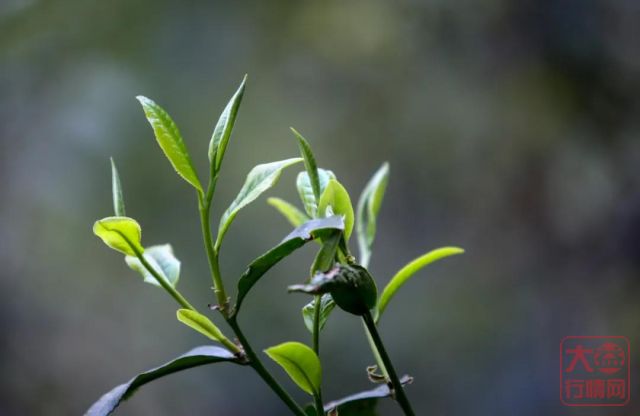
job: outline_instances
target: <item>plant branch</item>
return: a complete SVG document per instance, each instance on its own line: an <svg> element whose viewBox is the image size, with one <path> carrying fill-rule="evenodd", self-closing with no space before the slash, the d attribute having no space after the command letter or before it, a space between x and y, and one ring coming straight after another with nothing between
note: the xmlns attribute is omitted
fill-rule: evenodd
<svg viewBox="0 0 640 416"><path fill-rule="evenodd" d="M261 361L252 349L250 344L239 327L235 317L226 319L229 325L237 336L239 341L242 346L249 361L249 365L254 369L269 386L280 398L295 415L300 416L306 416L305 412L278 383L264 366Z"/></svg>
<svg viewBox="0 0 640 416"><path fill-rule="evenodd" d="M399 379L391 361L385 349L381 338L378 332L371 313L368 310L362 317L385 367L389 375L395 399L403 410L406 416L414 416L415 414L412 409L409 401L405 393L402 385Z"/></svg>

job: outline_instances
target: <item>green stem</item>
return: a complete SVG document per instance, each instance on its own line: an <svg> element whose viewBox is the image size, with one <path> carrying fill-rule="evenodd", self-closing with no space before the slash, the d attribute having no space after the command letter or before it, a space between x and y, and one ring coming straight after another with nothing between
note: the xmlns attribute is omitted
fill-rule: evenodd
<svg viewBox="0 0 640 416"><path fill-rule="evenodd" d="M319 353L319 346L320 326L321 304L321 295L317 295L315 298L313 328L312 336L313 340L313 349L317 356Z"/></svg>
<svg viewBox="0 0 640 416"><path fill-rule="evenodd" d="M262 363L251 347L248 341L241 330L235 318L228 318L227 321L230 326L233 330L242 346L249 361L249 365L254 369L269 386L280 398L295 415L300 416L306 416L305 412L278 383L271 375Z"/></svg>
<svg viewBox="0 0 640 416"><path fill-rule="evenodd" d="M412 409L409 401L405 393L402 385L399 379L391 361L385 349L381 338L378 332L371 313L367 311L362 317L365 324L372 338L378 352L389 375L395 398L402 409L406 416L414 416L415 414Z"/></svg>
<svg viewBox="0 0 640 416"><path fill-rule="evenodd" d="M314 401L316 409L316 412L318 416L323 416L325 415L321 392L319 390L314 396Z"/></svg>
<svg viewBox="0 0 640 416"><path fill-rule="evenodd" d="M141 252L134 246L130 244L131 247L134 251L137 257L142 264L149 272L168 293L184 308L196 311L196 310L183 296L160 275L147 261L144 257L142 252Z"/></svg>
<svg viewBox="0 0 640 416"><path fill-rule="evenodd" d="M226 317L226 307L228 303L228 299L224 287L219 268L218 254L214 248L213 243L209 218L210 214L211 201L215 187L215 182L212 178L206 196L199 195L199 209L201 226L203 238L210 270L212 276L214 292L220 309Z"/></svg>
<svg viewBox="0 0 640 416"><path fill-rule="evenodd" d="M363 323L364 328L367 336L368 342L377 364L378 368L387 381L391 380L390 379L389 375L383 362L379 352L368 328L364 322Z"/></svg>

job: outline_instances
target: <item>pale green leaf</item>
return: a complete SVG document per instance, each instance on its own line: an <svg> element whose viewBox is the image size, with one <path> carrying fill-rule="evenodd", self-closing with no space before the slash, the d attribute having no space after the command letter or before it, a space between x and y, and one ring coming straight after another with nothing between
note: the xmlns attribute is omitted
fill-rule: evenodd
<svg viewBox="0 0 640 416"><path fill-rule="evenodd" d="M301 154L304 160L305 167L309 177L310 183L315 200L319 200L321 193L320 181L316 161L309 143L304 137L293 128L291 130L297 138Z"/></svg>
<svg viewBox="0 0 640 416"><path fill-rule="evenodd" d="M312 218L317 218L317 212L318 200L315 198L311 181L307 172L305 171L298 175L296 184L299 195L307 214ZM336 178L332 171L318 168L318 177L320 185L320 194L322 194L330 180Z"/></svg>
<svg viewBox="0 0 640 416"><path fill-rule="evenodd" d="M182 177L199 191L202 192L202 187L187 150L182 137L176 125L166 111L149 98L142 96L136 96L141 104L145 114L154 132L157 141L168 159L178 174Z"/></svg>
<svg viewBox="0 0 640 416"><path fill-rule="evenodd" d="M294 164L301 162L302 158L292 158L284 160L255 166L249 173L243 186L235 199L221 217L218 234L216 242L216 249L220 246L223 238L238 212L244 207L252 202L256 199L263 193L276 184L284 169Z"/></svg>
<svg viewBox="0 0 640 416"><path fill-rule="evenodd" d="M463 249L456 247L443 247L431 251L413 260L395 274L384 289L379 299L377 308L376 321L382 315L391 299L402 286L417 272L426 266L436 261L450 256L464 253Z"/></svg>
<svg viewBox="0 0 640 416"><path fill-rule="evenodd" d="M162 278L172 287L176 287L180 274L181 263L174 255L173 250L170 244L164 244L147 247L144 252L143 257ZM162 287L155 277L147 270L137 257L128 255L124 258L127 264L131 269L140 273L143 277L145 282Z"/></svg>
<svg viewBox="0 0 640 416"><path fill-rule="evenodd" d="M107 217L95 222L93 228L94 234L102 239L105 244L111 248L125 254L134 256L138 253L145 251L141 245L141 230L140 226L134 219L127 217Z"/></svg>
<svg viewBox="0 0 640 416"><path fill-rule="evenodd" d="M267 203L275 208L288 220L290 224L296 227L310 220L310 218L296 207L288 202L283 200L279 198L272 197L267 199Z"/></svg>
<svg viewBox="0 0 640 416"><path fill-rule="evenodd" d="M294 382L303 390L312 395L316 395L320 390L322 375L320 360L313 350L304 344L297 342L287 342L269 348L265 350L266 354L283 368Z"/></svg>
<svg viewBox="0 0 640 416"><path fill-rule="evenodd" d="M356 226L360 255L360 263L367 268L370 259L372 246L375 238L377 217L384 195L387 185L389 173L389 167L388 163L384 163L372 177L365 187L359 199L357 207L357 217Z"/></svg>
<svg viewBox="0 0 640 416"><path fill-rule="evenodd" d="M237 115L244 93L247 76L245 75L239 87L235 93L231 98L221 114L215 127L209 145L208 156L210 163L215 163L215 172L219 171L235 122Z"/></svg>
<svg viewBox="0 0 640 416"><path fill-rule="evenodd" d="M179 321L205 336L215 341L222 342L226 337L214 323L205 316L193 310L187 309L179 309L177 312L177 318Z"/></svg>
<svg viewBox="0 0 640 416"><path fill-rule="evenodd" d="M320 308L320 312L319 329L322 330L326 323L330 314L335 307L335 303L329 293L327 293L322 295L321 299ZM316 305L314 299L302 308L302 312L304 323L307 329L312 333L313 333L315 310Z"/></svg>
<svg viewBox="0 0 640 416"><path fill-rule="evenodd" d="M112 190L113 198L114 212L115 216L122 217L126 216L122 189L120 180L116 166L113 158L110 158L112 171Z"/></svg>
<svg viewBox="0 0 640 416"><path fill-rule="evenodd" d="M333 215L342 215L345 219L345 239L348 240L353 229L354 223L354 214L353 209L349 195L345 188L335 179L331 179L322 194L318 207L318 212L319 216L327 215L327 208L331 207Z"/></svg>

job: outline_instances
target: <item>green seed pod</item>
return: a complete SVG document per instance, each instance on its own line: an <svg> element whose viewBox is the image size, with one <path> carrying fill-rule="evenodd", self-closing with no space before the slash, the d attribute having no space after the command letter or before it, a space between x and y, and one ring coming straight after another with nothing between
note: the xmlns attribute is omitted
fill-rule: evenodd
<svg viewBox="0 0 640 416"><path fill-rule="evenodd" d="M366 269L358 265L349 265L339 264L326 273L318 273L311 279L310 284L289 286L289 291L293 291L314 294L319 294L330 293L336 304L342 309L350 313L357 315L362 315L371 309L375 307L377 300L377 289L374 280Z"/></svg>

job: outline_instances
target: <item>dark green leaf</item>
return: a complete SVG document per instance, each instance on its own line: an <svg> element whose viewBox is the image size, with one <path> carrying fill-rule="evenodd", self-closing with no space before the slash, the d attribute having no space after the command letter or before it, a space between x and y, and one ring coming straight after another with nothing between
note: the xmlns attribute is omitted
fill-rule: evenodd
<svg viewBox="0 0 640 416"><path fill-rule="evenodd" d="M384 195L387 185L389 173L389 165L385 162L372 177L365 187L358 201L356 226L360 255L360 263L367 268L370 259L373 242L375 238L377 217Z"/></svg>
<svg viewBox="0 0 640 416"><path fill-rule="evenodd" d="M157 141L168 159L178 174L182 177L199 191L202 192L202 187L187 150L182 137L176 125L166 111L149 98L142 96L138 96L137 98L141 104L148 120L154 132Z"/></svg>
<svg viewBox="0 0 640 416"><path fill-rule="evenodd" d="M325 273L320 272L315 275L308 284L289 286L289 292L299 292L316 295L326 293L330 293L335 303L342 309L350 313L357 315L363 315L376 306L377 294L377 289L373 279L367 270L357 265L338 264L332 269Z"/></svg>
<svg viewBox="0 0 640 416"><path fill-rule="evenodd" d="M164 278L167 283L173 287L176 287L180 274L181 262L173 255L173 250L170 244L151 246L145 249L143 256L148 263ZM127 264L131 269L140 273L143 277L145 282L160 287L162 287L155 277L147 270L137 257L128 255L124 258Z"/></svg>
<svg viewBox="0 0 640 416"><path fill-rule="evenodd" d="M235 93L231 98L220 116L216 125L210 141L208 155L210 163L215 163L215 167L214 171L219 171L234 125L237 115L244 93L247 76L245 75L239 87Z"/></svg>
<svg viewBox="0 0 640 416"><path fill-rule="evenodd" d="M307 222L294 230L275 247L253 261L240 278L238 284L238 293L236 303L233 312L234 317L237 314L245 297L258 280L274 265L294 251L313 239L318 231L331 229L340 230L344 229L344 222L342 218L337 216L313 220Z"/></svg>
<svg viewBox="0 0 640 416"><path fill-rule="evenodd" d="M304 160L305 167L308 175L315 200L319 200L321 195L320 181L316 161L309 143L304 137L293 128L291 128L292 131L297 138L301 154Z"/></svg>
<svg viewBox="0 0 640 416"><path fill-rule="evenodd" d="M389 282L382 292L377 307L375 316L376 322L385 310L390 300L403 285L417 272L428 265L438 260L454 255L464 253L463 249L456 247L445 247L433 250L413 260L396 273Z"/></svg>
<svg viewBox="0 0 640 416"><path fill-rule="evenodd" d="M328 293L321 296L320 312L319 329L322 330L326 323L330 314L335 307L335 303L331 297ZM313 334L313 325L315 310L315 299L314 299L302 308L302 313L305 325L308 330Z"/></svg>
<svg viewBox="0 0 640 416"><path fill-rule="evenodd" d="M339 416L374 416L378 414L374 411L378 399L390 397L392 392L386 384L373 389L354 394L328 403L324 406L324 410L327 412L337 408ZM400 379L402 385L410 384L413 380L410 376L405 376Z"/></svg>
<svg viewBox="0 0 640 416"><path fill-rule="evenodd" d="M296 184L300 198L308 215L313 218L317 217L318 199L315 198L311 181L307 172L305 171L298 175ZM331 171L319 168L318 169L318 175L320 186L320 193L321 195L331 179L335 179L335 175Z"/></svg>
<svg viewBox="0 0 640 416"><path fill-rule="evenodd" d="M126 216L125 207L120 179L118 173L114 160L110 157L112 172L112 190L113 198L114 212L115 216L122 217Z"/></svg>
<svg viewBox="0 0 640 416"><path fill-rule="evenodd" d="M304 344L297 342L287 342L268 348L264 352L284 369L293 381L304 391L312 395L316 395L320 390L322 375L320 360L313 350Z"/></svg>
<svg viewBox="0 0 640 416"><path fill-rule="evenodd" d="M237 196L221 217L217 239L215 244L216 248L219 248L228 229L238 212L256 199L263 193L276 184L284 169L294 164L301 162L302 158L292 158L284 160L255 166L249 173L242 188Z"/></svg>
<svg viewBox="0 0 640 416"><path fill-rule="evenodd" d="M283 200L279 198L272 197L267 199L267 203L274 207L289 221L289 223L295 227L299 226L310 219L306 214L301 211L296 207L288 202Z"/></svg>
<svg viewBox="0 0 640 416"><path fill-rule="evenodd" d="M95 235L101 238L106 245L113 249L128 255L136 256L136 251L143 252L144 250L141 244L141 230L140 226L134 219L127 217L108 217L94 222L93 231Z"/></svg>
<svg viewBox="0 0 640 416"><path fill-rule="evenodd" d="M353 209L349 195L345 188L335 179L331 179L324 190L318 204L318 216L320 217L328 215L327 208L331 207L331 215L342 215L345 219L345 233L344 231L345 240L348 241L354 225L354 214Z"/></svg>
<svg viewBox="0 0 640 416"><path fill-rule="evenodd" d="M113 412L120 403L133 395L137 388L156 379L169 375L173 373L195 367L224 361L233 362L240 364L244 364L230 352L223 348L215 346L202 346L193 349L177 358L161 366L142 373L127 382L116 387L104 395L96 402L91 407L85 414L85 416L106 416Z"/></svg>

